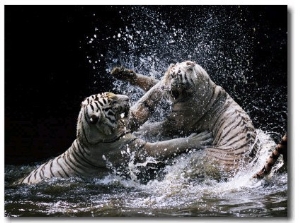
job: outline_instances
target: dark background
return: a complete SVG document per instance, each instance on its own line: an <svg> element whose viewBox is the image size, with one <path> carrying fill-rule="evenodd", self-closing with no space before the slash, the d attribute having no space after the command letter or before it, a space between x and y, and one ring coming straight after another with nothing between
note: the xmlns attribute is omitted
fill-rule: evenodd
<svg viewBox="0 0 300 223"><path fill-rule="evenodd" d="M96 92L91 86L94 76L94 71L88 61L86 56L93 53L84 41L88 35L92 35L96 24L100 31L97 35L109 36L117 30L126 26L126 22L117 16L122 7L123 16L130 15L130 10L120 6L5 6L5 160L5 164L28 164L41 161L59 154L67 149L75 138L77 117L80 107L80 102L87 96ZM258 23L255 39L261 44L253 45L253 66L257 75L253 77L254 81L263 87L267 83L270 87L280 89L278 95L284 95L279 99L283 101L278 109L278 102L271 97L264 97L264 101L255 103L255 98L261 97L259 89L247 97L247 102L242 101L238 103L259 106L267 109L269 105L263 103L269 101L271 110L277 108L280 114L271 127L264 130L276 131L277 135L283 134L287 129L287 15L287 6L249 6L247 10L251 15L244 25ZM150 6L154 10L160 11L162 15L171 24L188 25L188 14L174 6ZM251 113L255 126L263 126L268 122L273 119L272 115L266 115L263 108ZM98 92L110 91L113 79L104 79L97 84ZM104 38L99 44L101 52L105 54L108 41ZM247 90L253 90L253 85L240 89L236 89L237 93L244 95ZM107 73L103 59L98 66L98 72ZM192 6L188 10L198 12L196 8ZM279 47L278 39L284 39L283 43ZM230 35L223 38L231 39Z"/></svg>

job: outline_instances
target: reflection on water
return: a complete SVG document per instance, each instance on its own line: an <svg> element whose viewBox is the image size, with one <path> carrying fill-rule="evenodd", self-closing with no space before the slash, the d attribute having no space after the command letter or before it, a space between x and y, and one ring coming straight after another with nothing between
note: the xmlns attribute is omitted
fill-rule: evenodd
<svg viewBox="0 0 300 223"><path fill-rule="evenodd" d="M144 183L129 179L124 179L119 176L111 174L102 179L97 178L89 179L74 178L64 179L52 179L36 185L23 185L15 186L11 183L29 171L34 167L22 166L6 166L5 197L5 215L13 217L34 216L147 216L212 216L245 217L273 217L278 216L287 217L288 178L286 172L275 171L283 164L280 160L269 177L262 180L252 179L253 174L262 167L271 149L276 144L265 134L259 131L259 136L261 143L259 152L261 157L255 164L249 164L246 170L239 171L235 177L224 180L218 181L208 177L199 177L192 172L197 169L192 161L198 152L182 155L175 159L172 164L168 164L164 169L165 174L159 179L154 179Z"/></svg>

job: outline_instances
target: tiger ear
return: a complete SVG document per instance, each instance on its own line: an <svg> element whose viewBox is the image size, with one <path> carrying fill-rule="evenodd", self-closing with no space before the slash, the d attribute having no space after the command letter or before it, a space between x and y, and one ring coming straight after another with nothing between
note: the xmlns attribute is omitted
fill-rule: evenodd
<svg viewBox="0 0 300 223"><path fill-rule="evenodd" d="M196 64L196 63L191 61L187 61L186 64L188 68L189 69L193 68Z"/></svg>
<svg viewBox="0 0 300 223"><path fill-rule="evenodd" d="M88 104L87 99L88 98L84 98L86 99L81 102L81 107L87 105Z"/></svg>
<svg viewBox="0 0 300 223"><path fill-rule="evenodd" d="M173 66L174 68L175 64L173 63L171 63L168 68L169 71Z"/></svg>

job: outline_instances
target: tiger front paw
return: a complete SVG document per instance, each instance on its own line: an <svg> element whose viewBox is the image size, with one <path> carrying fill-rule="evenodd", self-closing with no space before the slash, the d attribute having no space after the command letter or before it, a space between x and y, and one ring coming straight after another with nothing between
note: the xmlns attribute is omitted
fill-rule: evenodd
<svg viewBox="0 0 300 223"><path fill-rule="evenodd" d="M126 81L131 82L129 83L135 82L136 78L136 74L133 70L127 69L123 67L116 67L112 69L111 74L111 75L117 79L124 81Z"/></svg>
<svg viewBox="0 0 300 223"><path fill-rule="evenodd" d="M188 137L190 144L195 146L196 148L200 148L204 146L207 146L212 145L213 139L212 133L207 131L205 131L203 132L198 134L194 133L192 134Z"/></svg>

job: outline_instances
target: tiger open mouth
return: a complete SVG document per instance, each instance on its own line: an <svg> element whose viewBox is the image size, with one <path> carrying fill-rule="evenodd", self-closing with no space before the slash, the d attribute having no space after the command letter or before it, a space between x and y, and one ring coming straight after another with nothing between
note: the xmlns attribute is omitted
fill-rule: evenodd
<svg viewBox="0 0 300 223"><path fill-rule="evenodd" d="M176 100L180 97L181 91L177 89L173 89L169 86L163 86L160 88L164 91L167 91L170 96L175 100Z"/></svg>
<svg viewBox="0 0 300 223"><path fill-rule="evenodd" d="M181 93L177 90L172 90L170 91L171 95L175 100L179 98L180 94Z"/></svg>

